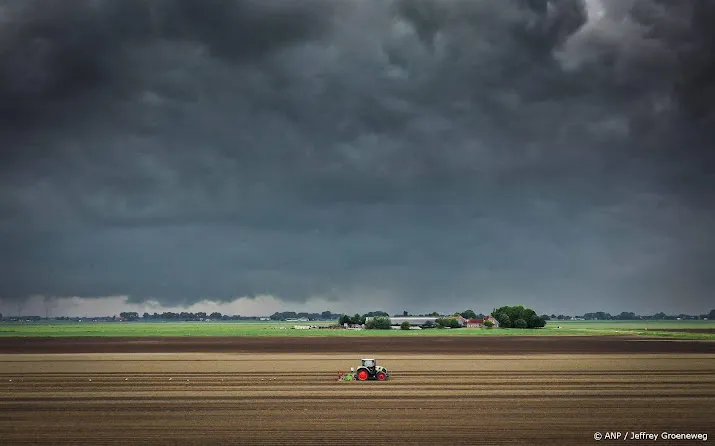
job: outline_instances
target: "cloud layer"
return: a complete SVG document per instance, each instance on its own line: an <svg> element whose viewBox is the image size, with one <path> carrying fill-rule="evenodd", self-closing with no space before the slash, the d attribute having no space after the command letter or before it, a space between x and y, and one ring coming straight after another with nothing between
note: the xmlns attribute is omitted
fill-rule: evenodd
<svg viewBox="0 0 715 446"><path fill-rule="evenodd" d="M715 264L713 181L715 37L709 25L715 17L711 1L589 0L475 2L471 0L273 1L6 0L0 4L0 296L12 300L38 295L90 297L128 295L131 303L155 300L168 307L209 300L230 301L242 296L273 295L292 306L313 297L353 308L426 311L445 300L459 307L521 302L545 310L705 311L715 280L706 265Z"/></svg>

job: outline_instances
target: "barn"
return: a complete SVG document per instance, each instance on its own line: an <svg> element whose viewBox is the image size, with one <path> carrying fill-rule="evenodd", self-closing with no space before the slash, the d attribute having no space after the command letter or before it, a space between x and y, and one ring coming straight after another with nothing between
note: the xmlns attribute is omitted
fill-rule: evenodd
<svg viewBox="0 0 715 446"><path fill-rule="evenodd" d="M408 317L390 317L391 325L394 326L399 326L404 322L409 322L411 326L424 326L429 322L436 326L436 320L445 316L436 316L438 317L429 316L421 317L410 316ZM482 319L467 319L459 315L455 316L446 316L447 317L456 318L462 327L473 328L482 327L485 320L491 320L495 327L498 327L498 322L492 316L488 316ZM372 317L367 317L366 322L374 318Z"/></svg>
<svg viewBox="0 0 715 446"><path fill-rule="evenodd" d="M409 322L411 326L425 326L429 322L436 326L436 320L445 316L424 316L426 317L418 316L411 316L409 317L390 317L391 325L394 326L400 326L404 322ZM466 320L460 316L455 317L463 327L466 323ZM371 317L367 317L366 322L374 318ZM455 316L447 316L449 317L453 317Z"/></svg>
<svg viewBox="0 0 715 446"><path fill-rule="evenodd" d="M424 326L428 321L434 324L439 317L390 317L391 323L394 326L400 326L404 322L409 322L411 326Z"/></svg>
<svg viewBox="0 0 715 446"><path fill-rule="evenodd" d="M468 328L480 328L484 326L484 322L488 320L491 321L494 327L498 327L498 321L494 318L492 316L488 316L484 318L472 319L468 319L464 325Z"/></svg>

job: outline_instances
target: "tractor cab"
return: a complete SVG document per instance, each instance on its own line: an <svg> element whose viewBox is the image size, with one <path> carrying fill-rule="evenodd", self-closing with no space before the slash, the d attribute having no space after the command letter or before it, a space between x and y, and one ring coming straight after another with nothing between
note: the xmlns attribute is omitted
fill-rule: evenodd
<svg viewBox="0 0 715 446"><path fill-rule="evenodd" d="M362 359L362 367L363 367L374 370L376 363L375 359Z"/></svg>

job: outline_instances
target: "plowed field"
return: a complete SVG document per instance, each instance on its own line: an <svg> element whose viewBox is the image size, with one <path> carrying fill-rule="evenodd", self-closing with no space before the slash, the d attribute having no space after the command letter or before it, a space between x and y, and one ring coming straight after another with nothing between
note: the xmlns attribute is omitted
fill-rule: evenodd
<svg viewBox="0 0 715 446"><path fill-rule="evenodd" d="M0 338L0 353L242 353L305 353L364 352L368 354L402 353L459 354L545 354L564 353L582 354L627 353L715 353L715 342L709 341L676 340L636 336L436 336L384 337L358 336L354 337L254 336L210 337L206 336L186 337L142 337L79 337L75 338L57 337L46 338L36 337L14 337Z"/></svg>
<svg viewBox="0 0 715 446"><path fill-rule="evenodd" d="M538 444L581 445L598 443L592 438L595 431L678 432L712 433L715 398L715 354L608 355L381 355L376 358L394 374L389 382L336 382L337 370L347 370L358 362L361 354L243 354L159 353L155 354L110 354L0 355L0 443L6 445L23 444L331 444L436 444L455 445ZM702 444L702 441L659 441L655 444ZM652 440L628 444L654 444Z"/></svg>

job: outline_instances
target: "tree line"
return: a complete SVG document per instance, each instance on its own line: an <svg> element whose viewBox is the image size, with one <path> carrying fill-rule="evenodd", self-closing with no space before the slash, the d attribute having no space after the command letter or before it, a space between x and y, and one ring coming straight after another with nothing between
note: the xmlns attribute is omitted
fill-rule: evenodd
<svg viewBox="0 0 715 446"><path fill-rule="evenodd" d="M520 305L516 306L505 306L493 309L491 316L498 321L500 327L507 328L535 329L545 327L549 320L570 320L576 318L590 320L675 320L703 319L715 320L715 310L711 310L709 314L696 316L681 314L677 316L658 313L651 316L643 316L630 312L624 312L615 316L605 312L585 313L582 317L574 316L538 314L532 309ZM461 316L468 319L482 319L487 316L481 314L477 314L472 310L467 310L460 313L455 313L451 315L441 315L436 312L427 314L413 315L405 311L401 314L396 314L392 317L436 317L435 322L427 321L421 328L457 328L461 326L456 317ZM391 329L392 325L389 314L378 311L364 314L365 315L356 314L352 316L344 314L339 317L338 324L364 325L366 329ZM409 322L405 321L401 325L401 329L409 329ZM493 324L489 321L485 321L484 325L488 327ZM367 317L372 317L368 322Z"/></svg>
<svg viewBox="0 0 715 446"><path fill-rule="evenodd" d="M650 315L640 315L633 312L622 312L616 315L601 311L586 313L580 316L545 314L537 316L544 321L566 321L575 319L596 320L686 320L715 320L715 308L707 314L691 315L682 313L678 315L661 312ZM124 320L135 321L142 320L146 321L159 320L173 321L230 320L260 320L266 317L252 316L229 315L218 312L207 313L203 312L164 312L151 314L147 312L140 315L136 312L122 312L118 315ZM383 311L373 311L363 314L348 315L324 311L320 313L315 313L286 311L287 312L276 312L267 318L274 321L285 321L289 319L307 319L311 321L332 321L338 319L340 324L365 324L367 317L390 317L388 313ZM475 319L486 318L483 313L475 313L472 309L447 315L434 312L423 314L411 314L404 310L401 314L394 314L393 317L433 317L450 319L459 316L469 319ZM34 315L25 315L13 317L4 317L0 312L0 320L66 320L85 319L81 317L42 317ZM506 312L509 316L509 321L515 324L518 319L522 319L526 322L528 327L533 314L530 312L514 319L515 313ZM94 319L111 320L117 320L116 316L105 316ZM491 315L498 320L496 313L501 309L495 309ZM448 325L452 322L444 322Z"/></svg>
<svg viewBox="0 0 715 446"><path fill-rule="evenodd" d="M505 328L539 328L544 327L546 323L544 319L537 315L535 311L521 306L505 306L494 310L491 315L499 322L499 326ZM435 321L426 321L420 328L461 328L462 324L458 320L459 316L468 319L483 319L487 317L482 314L477 314L472 310L465 311L448 315L441 315L436 312L424 315L414 316L405 311L392 317L435 317ZM389 315L384 312L379 311L363 314L365 315L356 314L352 316L343 313L338 320L339 325L361 325L368 329L392 329L392 323ZM410 329L410 321L404 321L400 328L405 330ZM491 320L484 321L484 326L490 328L494 325Z"/></svg>
<svg viewBox="0 0 715 446"><path fill-rule="evenodd" d="M622 312L616 315L611 315L610 313L601 311L585 313L581 316L568 316L560 314L542 315L540 316L546 320L571 320L575 318L589 320L675 320L679 319L684 320L715 320L715 308L707 314L691 315L682 313L678 314L667 314L663 312L659 312L652 315L640 315L633 312Z"/></svg>
<svg viewBox="0 0 715 446"><path fill-rule="evenodd" d="M534 310L520 306L504 306L493 310L492 315L499 323L499 326L503 328L515 328L526 329L543 328L546 324L546 320L538 315Z"/></svg>
<svg viewBox="0 0 715 446"><path fill-rule="evenodd" d="M185 321L218 320L259 320L266 317L232 315L228 315L217 312L208 313L202 312L187 312L175 313L171 312L157 313L150 314L145 312L141 317L142 320L174 320ZM285 312L276 312L267 318L271 320L276 321L284 321L290 319L307 319L311 321L317 321L321 320L326 321L337 319L340 315L327 310L320 313L315 313L287 311ZM139 320L140 318L137 312L122 312L119 316L127 320Z"/></svg>

